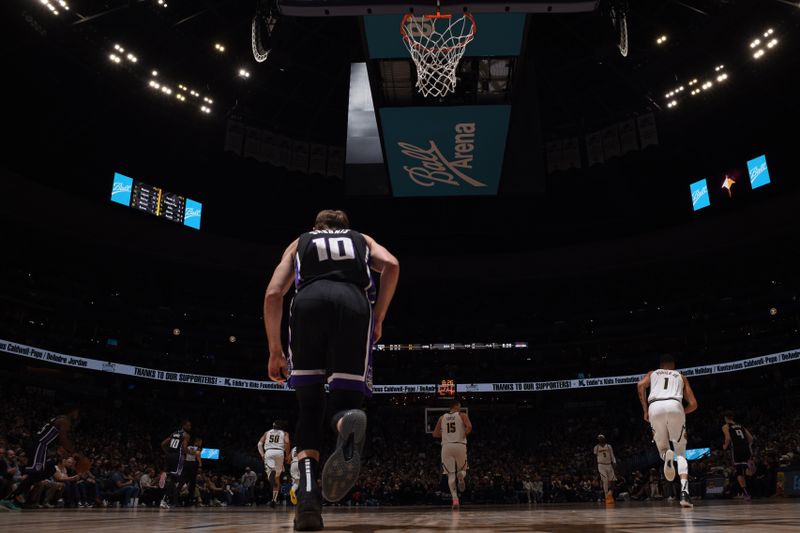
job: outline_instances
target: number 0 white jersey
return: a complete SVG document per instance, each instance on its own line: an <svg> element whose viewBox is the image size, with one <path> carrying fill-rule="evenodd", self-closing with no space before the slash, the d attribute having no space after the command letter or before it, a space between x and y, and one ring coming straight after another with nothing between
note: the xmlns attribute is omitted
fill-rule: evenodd
<svg viewBox="0 0 800 533"><path fill-rule="evenodd" d="M448 413L442 416L441 433L442 431L442 444L455 443L466 444L467 442L465 425L460 415L457 411L456 413Z"/></svg>
<svg viewBox="0 0 800 533"><path fill-rule="evenodd" d="M285 446L285 431L272 429L266 433L266 437L264 443L264 451L273 450L278 450L283 451Z"/></svg>
<svg viewBox="0 0 800 533"><path fill-rule="evenodd" d="M659 369L652 372L650 379L650 390L648 399L648 403L665 400L676 400L682 403L684 385L682 375L678 372L674 370Z"/></svg>

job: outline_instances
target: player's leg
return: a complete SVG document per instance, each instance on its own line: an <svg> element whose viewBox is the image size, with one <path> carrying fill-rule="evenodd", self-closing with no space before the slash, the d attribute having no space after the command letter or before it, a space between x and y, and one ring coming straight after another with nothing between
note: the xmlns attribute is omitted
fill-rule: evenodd
<svg viewBox="0 0 800 533"><path fill-rule="evenodd" d="M466 485L465 480L468 468L466 445L458 445L459 447L456 453L457 473L456 471L457 479L458 492L463 493L466 489Z"/></svg>
<svg viewBox="0 0 800 533"><path fill-rule="evenodd" d="M333 502L341 500L353 486L360 472L362 454L366 435L367 417L362 408L364 397L371 395L372 385L372 309L364 293L354 285L339 283L331 288L334 311L330 321L330 350L328 365L330 373L328 380L330 391L329 403L330 423L337 435L336 448L325 464L322 477L322 488L325 499Z"/></svg>
<svg viewBox="0 0 800 533"><path fill-rule="evenodd" d="M689 508L693 506L690 500L689 493L689 483L688 462L685 456L686 455L687 435L685 424L685 414L681 406L668 412L668 427L672 443L675 450L678 474L681 481L681 506Z"/></svg>
<svg viewBox="0 0 800 533"><path fill-rule="evenodd" d="M603 493L607 496L608 492L608 488L609 482L606 472L602 465L598 465L598 469L603 489Z"/></svg>
<svg viewBox="0 0 800 533"><path fill-rule="evenodd" d="M670 447L669 431L668 426L668 414L665 409L665 402L655 402L649 406L649 417L651 426L653 433L653 439L657 447L660 458L664 461L664 474L667 481L673 481L675 477L674 455Z"/></svg>
<svg viewBox="0 0 800 533"><path fill-rule="evenodd" d="M280 479L283 471L284 457L284 453L276 453L275 456L275 468L273 472L272 485L273 495L271 505L273 508L277 500L280 488Z"/></svg>
<svg viewBox="0 0 800 533"><path fill-rule="evenodd" d="M317 482L319 469L320 451L322 445L326 399L324 387L326 373L325 358L327 351L327 329L325 325L328 320L329 304L321 298L319 287L315 283L297 295L292 302L290 317L289 344L289 383L295 390L298 407L298 418L294 439L297 446L300 477L297 495L298 500L294 526L298 531L312 531L322 529L322 496Z"/></svg>
<svg viewBox="0 0 800 533"><path fill-rule="evenodd" d="M737 481L742 491L742 493L745 498L749 498L749 494L747 490L745 472L747 468L747 464L737 463L735 465Z"/></svg>
<svg viewBox="0 0 800 533"><path fill-rule="evenodd" d="M443 472L447 477L448 487L450 491L452 499L452 508L457 510L460 506L456 484L457 472L457 468L456 459L453 453L452 444L444 443L443 442L441 452L441 461Z"/></svg>
<svg viewBox="0 0 800 533"><path fill-rule="evenodd" d="M319 470L319 461L323 438L324 415L326 398L323 382L315 384L307 385L295 385L297 399L299 407L297 427L294 438L298 449L298 467L300 475L297 493L297 510L295 516L295 529L299 531L312 531L322 529L322 498L321 491L317 482ZM319 377L324 380L324 375Z"/></svg>
<svg viewBox="0 0 800 533"><path fill-rule="evenodd" d="M290 499L293 505L297 505L297 498L296 494L299 487L300 475L298 461L293 461L290 468L290 471L292 479L292 486L290 490Z"/></svg>

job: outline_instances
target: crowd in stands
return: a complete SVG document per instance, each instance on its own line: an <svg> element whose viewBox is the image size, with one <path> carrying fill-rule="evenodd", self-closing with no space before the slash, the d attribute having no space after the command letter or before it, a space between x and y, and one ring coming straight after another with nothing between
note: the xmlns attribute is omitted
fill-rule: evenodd
<svg viewBox="0 0 800 533"><path fill-rule="evenodd" d="M635 403L617 410L590 410L583 416L579 405L560 417L552 411L475 401L469 412L476 430L470 438L468 488L461 501L474 504L593 502L603 497L592 449L598 432L604 432L613 446L618 461L615 493L618 499L640 500L670 498L673 488L663 478L653 444ZM112 408L84 404L74 435L78 450L93 461L89 472L77 474L74 457L59 457L55 475L35 485L24 500L27 507L158 506L163 496L163 458L158 444L168 432L153 428L170 427L154 411L152 404L135 401L114 403ZM371 416L365 464L356 486L340 505L382 505L443 504L450 496L439 469L439 446L423 427L420 405L402 407L380 402L367 407ZM255 444L269 420L249 421L247 412L219 412L213 423L200 424L205 438L224 450L223 455L240 460L204 461L199 469L195 484L187 480L182 484L180 505L251 506L269 502L271 490L258 463ZM755 436L755 472L748 482L754 497L774 496L779 469L797 467L800 459L799 412L779 408L781 402L798 400L798 390L793 384L769 400L760 400L739 411L740 419ZM27 387L24 392L4 396L0 418L0 499L6 502L31 462L30 437L55 414L59 393ZM694 494L702 494L706 480L719 477L726 480L723 496L735 496L738 492L728 454L721 450L721 407L707 401L704 409L689 417L689 447L711 447L711 455L689 463ZM283 475L280 501L285 502L291 481L287 472Z"/></svg>

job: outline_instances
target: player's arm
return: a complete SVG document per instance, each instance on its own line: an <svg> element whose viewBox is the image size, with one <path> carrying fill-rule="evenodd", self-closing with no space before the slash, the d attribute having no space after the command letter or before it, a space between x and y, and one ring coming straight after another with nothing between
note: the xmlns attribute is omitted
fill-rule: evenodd
<svg viewBox="0 0 800 533"><path fill-rule="evenodd" d="M198 468L202 468L202 460L201 456L202 454L202 450L198 448L195 452L196 459L198 463Z"/></svg>
<svg viewBox="0 0 800 533"><path fill-rule="evenodd" d="M464 413L459 413L463 423L464 423L465 427L465 434L468 435L471 433L473 428L470 420L469 419L468 415Z"/></svg>
<svg viewBox="0 0 800 533"><path fill-rule="evenodd" d="M638 395L643 411L643 417L645 421L649 421L649 416L647 399L646 392L650 386L651 378L652 371L646 374L637 384L637 389Z"/></svg>
<svg viewBox="0 0 800 533"><path fill-rule="evenodd" d="M616 459L614 454L613 447L609 444L608 443L608 448L610 453L612 465L616 465Z"/></svg>
<svg viewBox="0 0 800 533"><path fill-rule="evenodd" d="M291 450L290 437L288 432L285 432L284 445L284 464L291 464Z"/></svg>
<svg viewBox="0 0 800 533"><path fill-rule="evenodd" d="M744 427L745 437L749 446L752 446L754 439L753 435L745 428Z"/></svg>
<svg viewBox="0 0 800 533"><path fill-rule="evenodd" d="M722 426L722 431L724 436L723 449L723 450L727 450L729 447L731 443L731 438L728 426L727 424L726 424Z"/></svg>
<svg viewBox="0 0 800 533"><path fill-rule="evenodd" d="M269 376L273 381L282 382L287 379L288 366L282 349L281 336L281 325L283 309L283 298L290 288L293 277L293 257L297 248L297 239L286 248L278 265L274 271L265 294L264 307L264 317L269 349L269 359L268 370Z"/></svg>
<svg viewBox="0 0 800 533"><path fill-rule="evenodd" d="M363 235L369 247L371 260L370 267L381 274L380 279L380 290L373 311L374 315L373 342L377 342L380 338L382 334L382 323L385 317L396 289L399 277L399 261L384 247L379 244L369 236Z"/></svg>
<svg viewBox="0 0 800 533"><path fill-rule="evenodd" d="M441 416L438 420L436 425L433 431L433 437L439 439L442 437L441 428L442 422L442 418Z"/></svg>
<svg viewBox="0 0 800 533"><path fill-rule="evenodd" d="M259 440L257 446L258 452L263 462L265 455L263 447L266 439L266 431Z"/></svg>
<svg viewBox="0 0 800 533"><path fill-rule="evenodd" d="M166 453L168 450L168 446L172 436L168 436L162 441L160 445L162 449L162 451Z"/></svg>
<svg viewBox="0 0 800 533"><path fill-rule="evenodd" d="M684 398L687 402L687 405L684 410L686 414L692 413L697 410L698 404L692 389L686 377L682 375L682 379L684 384Z"/></svg>

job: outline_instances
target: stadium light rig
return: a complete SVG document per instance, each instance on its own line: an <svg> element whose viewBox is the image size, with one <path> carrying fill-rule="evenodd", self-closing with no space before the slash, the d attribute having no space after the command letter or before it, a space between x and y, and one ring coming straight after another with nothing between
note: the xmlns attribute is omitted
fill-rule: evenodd
<svg viewBox="0 0 800 533"><path fill-rule="evenodd" d="M667 35L662 35L657 38L656 43L659 45L665 44L666 43L668 39Z"/></svg>
<svg viewBox="0 0 800 533"><path fill-rule="evenodd" d="M51 14L56 16L60 14L59 13L58 9L54 4L54 3L49 0L40 0L40 3L46 7L51 13ZM69 11L70 7L65 0L57 0L56 2L61 9L65 11Z"/></svg>
<svg viewBox="0 0 800 533"><path fill-rule="evenodd" d="M245 69L242 68L241 70L240 68L238 74L240 78L246 79L250 77L250 72Z"/></svg>
<svg viewBox="0 0 800 533"><path fill-rule="evenodd" d="M224 53L225 51L225 46L219 43L215 43L214 46L215 50L220 53Z"/></svg>
<svg viewBox="0 0 800 533"><path fill-rule="evenodd" d="M666 93L664 96L667 101L667 108L671 109L677 107L679 99L688 86L690 96L694 97L705 91L708 91L713 88L715 81L719 84L726 82L729 78L729 75L725 69L725 64L719 64L714 67L714 74L709 76L709 79L704 80L696 78L689 80L686 85L682 85Z"/></svg>
<svg viewBox="0 0 800 533"><path fill-rule="evenodd" d="M764 56L766 52L775 48L779 42L777 38L773 37L774 31L771 27L763 33L761 37L754 38L750 43L749 48L754 51L752 55L753 59L758 60Z"/></svg>

